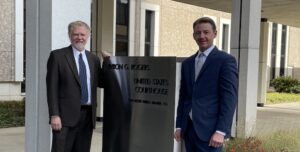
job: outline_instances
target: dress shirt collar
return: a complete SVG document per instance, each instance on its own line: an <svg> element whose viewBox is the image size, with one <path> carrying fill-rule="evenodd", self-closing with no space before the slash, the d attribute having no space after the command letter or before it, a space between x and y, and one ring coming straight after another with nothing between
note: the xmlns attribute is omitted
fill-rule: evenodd
<svg viewBox="0 0 300 152"><path fill-rule="evenodd" d="M197 56L198 56L202 53L207 57L211 52L214 48L216 46L214 45L213 45L207 49L206 50L202 52L203 51L198 50L198 52Z"/></svg>
<svg viewBox="0 0 300 152"><path fill-rule="evenodd" d="M85 51L87 50L80 51L74 47L72 46L73 53L75 57L79 57L80 53L84 56L85 56Z"/></svg>

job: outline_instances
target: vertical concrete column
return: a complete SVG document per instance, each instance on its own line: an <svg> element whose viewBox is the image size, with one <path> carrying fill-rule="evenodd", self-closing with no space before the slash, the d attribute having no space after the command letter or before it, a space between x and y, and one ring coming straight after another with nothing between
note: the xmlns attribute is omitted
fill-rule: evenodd
<svg viewBox="0 0 300 152"><path fill-rule="evenodd" d="M52 1L46 0L27 0L26 3L26 71L26 107L25 113L26 117L25 130L25 152L50 152L50 134L48 112L46 98L46 85L45 81L46 69L46 62L48 57L51 50L51 30L52 22L51 18L52 10Z"/></svg>
<svg viewBox="0 0 300 152"><path fill-rule="evenodd" d="M131 0L130 0L129 5L130 5L129 8L129 49L128 47L129 53L128 51L129 55L130 56L134 56L135 54L134 55L135 45L135 31L136 25L135 27L136 22L135 18L136 4L136 0ZM140 0L137 0L138 1Z"/></svg>
<svg viewBox="0 0 300 152"><path fill-rule="evenodd" d="M270 85L271 71L272 70L271 65L272 65L271 63L272 45L272 36L273 26L272 22L268 22L268 38L269 36L268 40L267 53L268 51L267 55L268 53L267 58L267 87L271 86Z"/></svg>
<svg viewBox="0 0 300 152"><path fill-rule="evenodd" d="M111 53L114 54L115 54L116 33L115 31L116 27L116 0L102 0L100 4L98 6L101 10L98 15L101 17L100 22L101 23L99 33L98 33L101 38L100 41L101 39L100 45L101 43L100 49Z"/></svg>
<svg viewBox="0 0 300 152"><path fill-rule="evenodd" d="M261 6L261 0L232 0L232 25L231 36L231 52L236 58L238 62L239 74L238 102L237 111L237 115L236 136L242 138L251 136L254 131L256 123L256 110L257 98L258 76L259 50L259 36L260 28Z"/></svg>
<svg viewBox="0 0 300 152"><path fill-rule="evenodd" d="M276 52L275 67L275 77L279 77L280 75L280 69L281 65L280 67L281 61L281 49L282 43L281 45L282 37L282 24L277 24L277 32L276 47Z"/></svg>
<svg viewBox="0 0 300 152"><path fill-rule="evenodd" d="M96 46L97 52L101 51L105 51L111 53L109 54L115 55L116 34L115 29L116 31L116 0L98 0L96 4L97 4L96 31L95 29L97 36L93 38L95 38L97 44L95 44ZM98 104L97 109L97 117L103 117L103 96L104 94L103 89L98 88L97 91L98 94L97 99Z"/></svg>
<svg viewBox="0 0 300 152"><path fill-rule="evenodd" d="M23 56L23 52L24 28L23 30L24 22L24 2L19 0L15 0L15 81L22 82L23 80L23 63L24 65Z"/></svg>
<svg viewBox="0 0 300 152"><path fill-rule="evenodd" d="M141 41L140 43L141 36L140 31L141 33L141 26L135 26L135 40L134 55L139 56L140 56L140 45ZM141 25L141 18L142 4L142 0L135 0L136 7L135 8L135 25Z"/></svg>
<svg viewBox="0 0 300 152"><path fill-rule="evenodd" d="M292 76L291 69L292 71L292 68L288 66L289 54L289 38L290 34L289 27L288 25L286 28L286 35L285 48L286 52L285 50L285 61L284 66L285 70L284 75L287 76Z"/></svg>
<svg viewBox="0 0 300 152"><path fill-rule="evenodd" d="M266 101L267 83L267 66L268 52L269 40L268 42L269 36L269 24L267 21L267 19L261 19L261 23L260 28L261 32L260 33L260 39L259 58L259 65L258 90L257 105L261 107L262 105L263 107Z"/></svg>

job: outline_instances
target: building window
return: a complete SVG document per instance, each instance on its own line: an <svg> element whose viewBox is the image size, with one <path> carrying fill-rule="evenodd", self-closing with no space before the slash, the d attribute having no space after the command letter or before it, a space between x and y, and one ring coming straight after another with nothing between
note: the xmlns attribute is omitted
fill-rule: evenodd
<svg viewBox="0 0 300 152"><path fill-rule="evenodd" d="M230 53L230 22L232 22L228 19L221 18L220 21L220 28L219 43L218 47L222 50L226 51L226 52Z"/></svg>
<svg viewBox="0 0 300 152"><path fill-rule="evenodd" d="M270 73L271 71L270 78L271 80L275 78L276 74L276 55L277 39L277 24L275 23L273 23L272 30L272 36L271 51L271 69Z"/></svg>
<svg viewBox="0 0 300 152"><path fill-rule="evenodd" d="M286 51L286 47L287 31L287 27L288 26L284 25L282 27L282 32L281 47L280 62L280 76L284 76L285 74L285 65Z"/></svg>
<svg viewBox="0 0 300 152"><path fill-rule="evenodd" d="M229 25L227 24L223 24L223 28L222 31L223 29L222 42L222 49L227 52L229 51Z"/></svg>
<svg viewBox="0 0 300 152"><path fill-rule="evenodd" d="M158 44L159 24L159 7L158 5L150 4L143 2L145 3L142 3L141 17L141 21L140 44L140 55L143 56L157 56L158 54Z"/></svg>
<svg viewBox="0 0 300 152"><path fill-rule="evenodd" d="M116 11L117 16L116 17L116 53L114 53L118 56L128 56L129 35L129 1L127 0L117 0Z"/></svg>
<svg viewBox="0 0 300 152"><path fill-rule="evenodd" d="M270 80L271 80L279 76L285 76L286 74L286 66L287 48L287 38L288 40L287 33L287 27L288 26L275 23L273 23L272 28L272 32L271 59L271 67L270 76Z"/></svg>
<svg viewBox="0 0 300 152"><path fill-rule="evenodd" d="M153 30L153 26L154 12L149 10L146 10L145 19L145 46L144 50L145 50L144 56L149 56L151 55L153 51L153 47L150 46L153 45L153 34L152 36Z"/></svg>
<svg viewBox="0 0 300 152"><path fill-rule="evenodd" d="M26 70L26 14L25 16L26 12L26 0L24 0L23 3L23 81L21 83L21 93L24 94L25 94L26 90L26 82L25 78Z"/></svg>

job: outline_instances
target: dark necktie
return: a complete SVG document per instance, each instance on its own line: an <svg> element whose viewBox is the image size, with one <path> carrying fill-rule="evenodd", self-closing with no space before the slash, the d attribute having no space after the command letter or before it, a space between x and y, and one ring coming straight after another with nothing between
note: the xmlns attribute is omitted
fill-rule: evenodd
<svg viewBox="0 0 300 152"><path fill-rule="evenodd" d="M80 52L79 59L79 73L81 88L81 104L86 104L88 101L88 94L87 79L86 67L82 57L82 55Z"/></svg>

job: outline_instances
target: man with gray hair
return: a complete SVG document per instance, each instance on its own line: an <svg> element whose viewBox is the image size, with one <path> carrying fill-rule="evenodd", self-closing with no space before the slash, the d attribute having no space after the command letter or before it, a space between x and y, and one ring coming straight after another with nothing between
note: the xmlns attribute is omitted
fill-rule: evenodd
<svg viewBox="0 0 300 152"><path fill-rule="evenodd" d="M71 44L70 46L55 50L51 52L47 64L47 73L46 77L47 89L47 99L49 111L50 123L53 135L52 146L52 152L89 152L90 150L93 128L95 127L96 115L96 97L97 87L100 87L103 74L100 64L100 59L95 55L84 49L90 35L90 27L85 23L81 21L76 21L69 24L68 29L69 37Z"/></svg>

